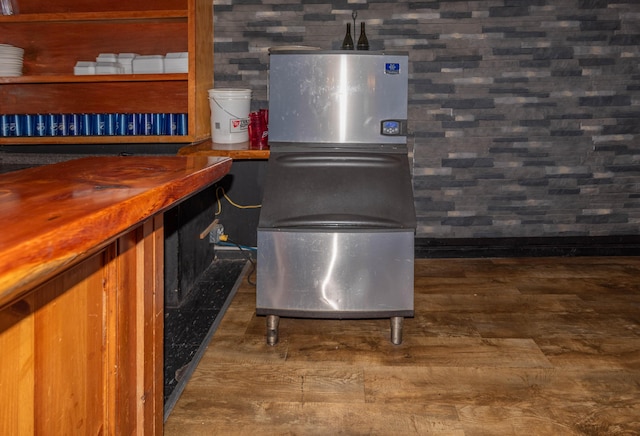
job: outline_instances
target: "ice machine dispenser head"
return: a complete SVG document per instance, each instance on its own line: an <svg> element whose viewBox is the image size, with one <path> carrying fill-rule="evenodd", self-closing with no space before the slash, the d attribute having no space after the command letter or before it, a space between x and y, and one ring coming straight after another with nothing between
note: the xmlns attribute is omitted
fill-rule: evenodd
<svg viewBox="0 0 640 436"><path fill-rule="evenodd" d="M382 53L370 52L363 54L334 51L318 51L300 52L291 51L270 54L269 93L269 139L272 143L398 144L406 144L406 132L408 81L408 56L403 53Z"/></svg>

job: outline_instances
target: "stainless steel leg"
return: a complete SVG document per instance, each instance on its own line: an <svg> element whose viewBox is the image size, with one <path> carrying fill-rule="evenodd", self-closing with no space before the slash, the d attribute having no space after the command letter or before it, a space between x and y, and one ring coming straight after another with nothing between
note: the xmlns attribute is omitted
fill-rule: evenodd
<svg viewBox="0 0 640 436"><path fill-rule="evenodd" d="M273 346L277 344L278 340L278 336L279 316L275 315L269 315L266 317L267 333L267 345Z"/></svg>
<svg viewBox="0 0 640 436"><path fill-rule="evenodd" d="M391 341L394 345L398 345L402 343L402 335L403 323L404 317L390 317L391 333Z"/></svg>

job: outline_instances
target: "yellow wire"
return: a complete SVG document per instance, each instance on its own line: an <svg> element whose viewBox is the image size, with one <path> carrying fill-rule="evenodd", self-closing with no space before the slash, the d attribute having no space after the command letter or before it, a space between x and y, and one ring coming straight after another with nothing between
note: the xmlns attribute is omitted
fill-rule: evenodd
<svg viewBox="0 0 640 436"><path fill-rule="evenodd" d="M252 209L261 208L261 204L257 205L240 205L231 200L224 190L224 187L218 186L215 192L216 197L217 209L215 215L219 215L221 212L221 202L219 192L221 191L224 198L232 205L237 208L242 209Z"/></svg>

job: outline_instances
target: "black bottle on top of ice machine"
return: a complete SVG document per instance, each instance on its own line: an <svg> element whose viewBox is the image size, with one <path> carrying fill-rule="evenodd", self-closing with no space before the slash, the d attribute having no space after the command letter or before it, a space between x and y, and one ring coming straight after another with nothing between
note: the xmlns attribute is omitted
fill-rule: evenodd
<svg viewBox="0 0 640 436"><path fill-rule="evenodd" d="M369 43L366 35L365 28L365 22L361 22L361 29L359 38L357 42L357 50L369 50Z"/></svg>
<svg viewBox="0 0 640 436"><path fill-rule="evenodd" d="M342 43L341 48L343 50L353 50L354 48L354 43L351 34L351 27L350 23L347 23L346 28L346 33Z"/></svg>

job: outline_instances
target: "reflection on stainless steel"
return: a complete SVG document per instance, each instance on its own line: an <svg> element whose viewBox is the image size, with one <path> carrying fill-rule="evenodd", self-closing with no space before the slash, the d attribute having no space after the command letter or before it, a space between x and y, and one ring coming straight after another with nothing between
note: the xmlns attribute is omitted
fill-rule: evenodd
<svg viewBox="0 0 640 436"><path fill-rule="evenodd" d="M326 273L321 287L322 293L323 298L332 309L339 310L339 301L332 300L332 299L328 294L328 290L331 285L331 283L333 276L333 270L337 260L338 256L338 234L334 232L332 240L332 244L330 252L330 256Z"/></svg>
<svg viewBox="0 0 640 436"><path fill-rule="evenodd" d="M349 98L350 96L348 88L349 85L348 80L348 76L349 72L348 69L347 56L340 58L338 102L339 112L339 116L338 120L339 124L339 135L338 139L340 143L344 143L347 139L347 122L349 118L348 116L351 109L349 103Z"/></svg>

